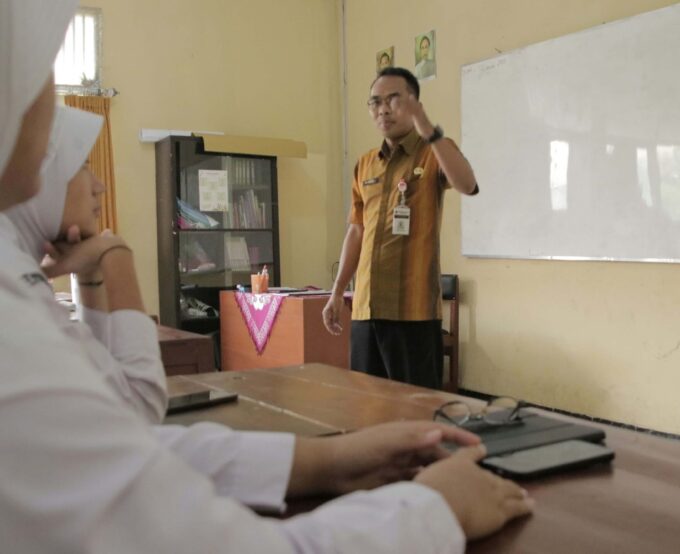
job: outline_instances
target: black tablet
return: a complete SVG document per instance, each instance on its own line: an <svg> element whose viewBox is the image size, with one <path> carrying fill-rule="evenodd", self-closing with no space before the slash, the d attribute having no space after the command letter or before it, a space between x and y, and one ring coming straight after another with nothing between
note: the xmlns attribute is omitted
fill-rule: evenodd
<svg viewBox="0 0 680 554"><path fill-rule="evenodd" d="M579 440L569 440L527 449L499 456L488 457L481 461L482 466L504 476L517 480L533 478L599 463L608 462L614 458L614 452L610 449L603 445Z"/></svg>
<svg viewBox="0 0 680 554"><path fill-rule="evenodd" d="M231 392L209 390L172 397L169 400L168 406L166 414L169 415L185 411L210 407L214 405L237 400L239 394Z"/></svg>

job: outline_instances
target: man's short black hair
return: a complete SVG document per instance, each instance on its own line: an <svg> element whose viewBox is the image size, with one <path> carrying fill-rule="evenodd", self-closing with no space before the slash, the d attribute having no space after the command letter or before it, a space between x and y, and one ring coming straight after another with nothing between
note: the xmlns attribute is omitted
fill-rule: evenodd
<svg viewBox="0 0 680 554"><path fill-rule="evenodd" d="M415 95L416 99L419 99L420 87L417 79L408 69L397 67L386 67L379 72L376 78L371 85L371 88L379 78L386 76L394 76L403 78L406 82L408 89Z"/></svg>

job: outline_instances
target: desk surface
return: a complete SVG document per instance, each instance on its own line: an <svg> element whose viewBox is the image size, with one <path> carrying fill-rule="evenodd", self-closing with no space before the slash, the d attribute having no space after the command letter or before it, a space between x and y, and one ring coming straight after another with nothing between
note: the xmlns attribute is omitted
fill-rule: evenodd
<svg viewBox="0 0 680 554"><path fill-rule="evenodd" d="M604 425L592 424L604 428L607 434L607 444L617 452L612 467L597 467L529 482L524 485L537 502L535 516L511 523L497 535L469 544L467 553L491 553L554 554L579 552L598 553L654 553L677 552L680 533L680 442ZM268 430L287 431L302 435L318 435L351 430L386 421L431 418L432 410L443 402L458 397L451 394L385 380L321 364L308 364L282 369L216 373L171 377L168 384L172 395L209 388L239 392L239 402L170 418L173 423L189 423L206 420L217 421L242 430Z"/></svg>

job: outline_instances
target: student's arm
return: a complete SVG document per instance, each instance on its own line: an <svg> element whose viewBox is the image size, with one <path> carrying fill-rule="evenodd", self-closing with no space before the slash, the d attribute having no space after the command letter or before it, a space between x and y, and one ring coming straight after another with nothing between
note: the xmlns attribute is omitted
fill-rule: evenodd
<svg viewBox="0 0 680 554"><path fill-rule="evenodd" d="M330 334L338 335L342 332L342 328L339 322L343 303L343 294L357 268L361 251L363 235L364 230L363 225L356 223L350 223L344 241L340 258L338 274L334 283L331 296L322 313L324 324Z"/></svg>
<svg viewBox="0 0 680 554"><path fill-rule="evenodd" d="M127 309L145 312L135 270L132 251L120 237L107 232L80 242L72 243L63 242L45 245L47 252L53 260L52 264L44 268L47 277L54 277L70 273L81 275L83 280L103 281L102 285L105 289L108 311Z"/></svg>
<svg viewBox="0 0 680 554"><path fill-rule="evenodd" d="M86 308L103 312L108 312L108 306L103 274L97 267L94 271L88 272L82 272L76 275L78 286L79 304Z"/></svg>
<svg viewBox="0 0 680 554"><path fill-rule="evenodd" d="M81 298L85 305L83 311L83 323L72 323L73 326L86 325L87 329L79 329L79 336L90 350L101 372L116 391L134 411L150 423L160 423L164 417L167 404L167 391L164 367L161 360L156 326L144 311L134 266L132 253L120 237L108 233L81 241L52 245L48 250L55 263L45 269L49 276L70 272L77 273L80 284Z"/></svg>
<svg viewBox="0 0 680 554"><path fill-rule="evenodd" d="M285 501L295 448L296 436L286 433L252 432L236 432L222 425L210 422L202 422L190 426L172 425L160 425L152 427L154 434L162 444L182 459L195 470L211 480L218 495L235 499L253 508L273 512L282 512L286 507Z"/></svg>
<svg viewBox="0 0 680 554"><path fill-rule="evenodd" d="M426 552L458 553L465 551L465 540L483 537L499 529L510 520L530 513L534 504L517 485L480 468L477 463L485 454L484 446L460 448L454 455L423 470L413 483L405 482L385 486L369 492L356 492L324 505L312 513L289 520L283 528L287 531L294 531L298 534L292 539L301 551L320 552ZM369 542L363 542L363 537L372 536ZM310 528L317 528L317 533L310 533Z"/></svg>
<svg viewBox="0 0 680 554"><path fill-rule="evenodd" d="M233 497L255 508L274 510L283 508L285 498L302 497L317 494L339 495L361 490L370 489L404 479L410 480L423 465L448 457L449 453L439 446L442 440L464 445L479 444L479 438L462 430L432 422L403 422L380 425L349 434L323 438L304 438L282 433L235 432L219 424L204 422L189 427L166 425L154 427L154 433L164 445L181 457L195 469L212 480L219 495ZM253 460L265 460L267 464L254 464Z"/></svg>
<svg viewBox="0 0 680 554"><path fill-rule="evenodd" d="M477 183L471 166L452 139L444 137L431 144L431 148L448 183L461 193L468 195L475 194L477 189ZM422 104L411 94L407 100L407 108L411 113L416 130L422 138L427 139L433 135L434 127L427 116Z"/></svg>
<svg viewBox="0 0 680 554"><path fill-rule="evenodd" d="M168 398L165 371L161 356L156 324L145 313L135 310L117 310L109 314L103 314L107 321L106 327L107 331L106 336L100 338L90 335L90 340L95 340L100 344L103 351L99 357L107 378L114 381L114 387L137 414L141 416L147 423L155 424L163 421L167 407ZM84 323L74 323L80 325L87 325Z"/></svg>

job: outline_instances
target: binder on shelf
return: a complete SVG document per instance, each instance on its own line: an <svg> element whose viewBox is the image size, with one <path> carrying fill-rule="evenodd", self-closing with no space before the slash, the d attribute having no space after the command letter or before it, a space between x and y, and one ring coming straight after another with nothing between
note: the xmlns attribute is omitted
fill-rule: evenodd
<svg viewBox="0 0 680 554"><path fill-rule="evenodd" d="M239 158L235 158L232 160L235 178L235 183L240 186L245 187L255 184L256 178L256 163L254 160Z"/></svg>
<svg viewBox="0 0 680 554"><path fill-rule="evenodd" d="M233 271L250 271L251 267L250 258L245 237L224 236L225 258L225 267L226 267Z"/></svg>

